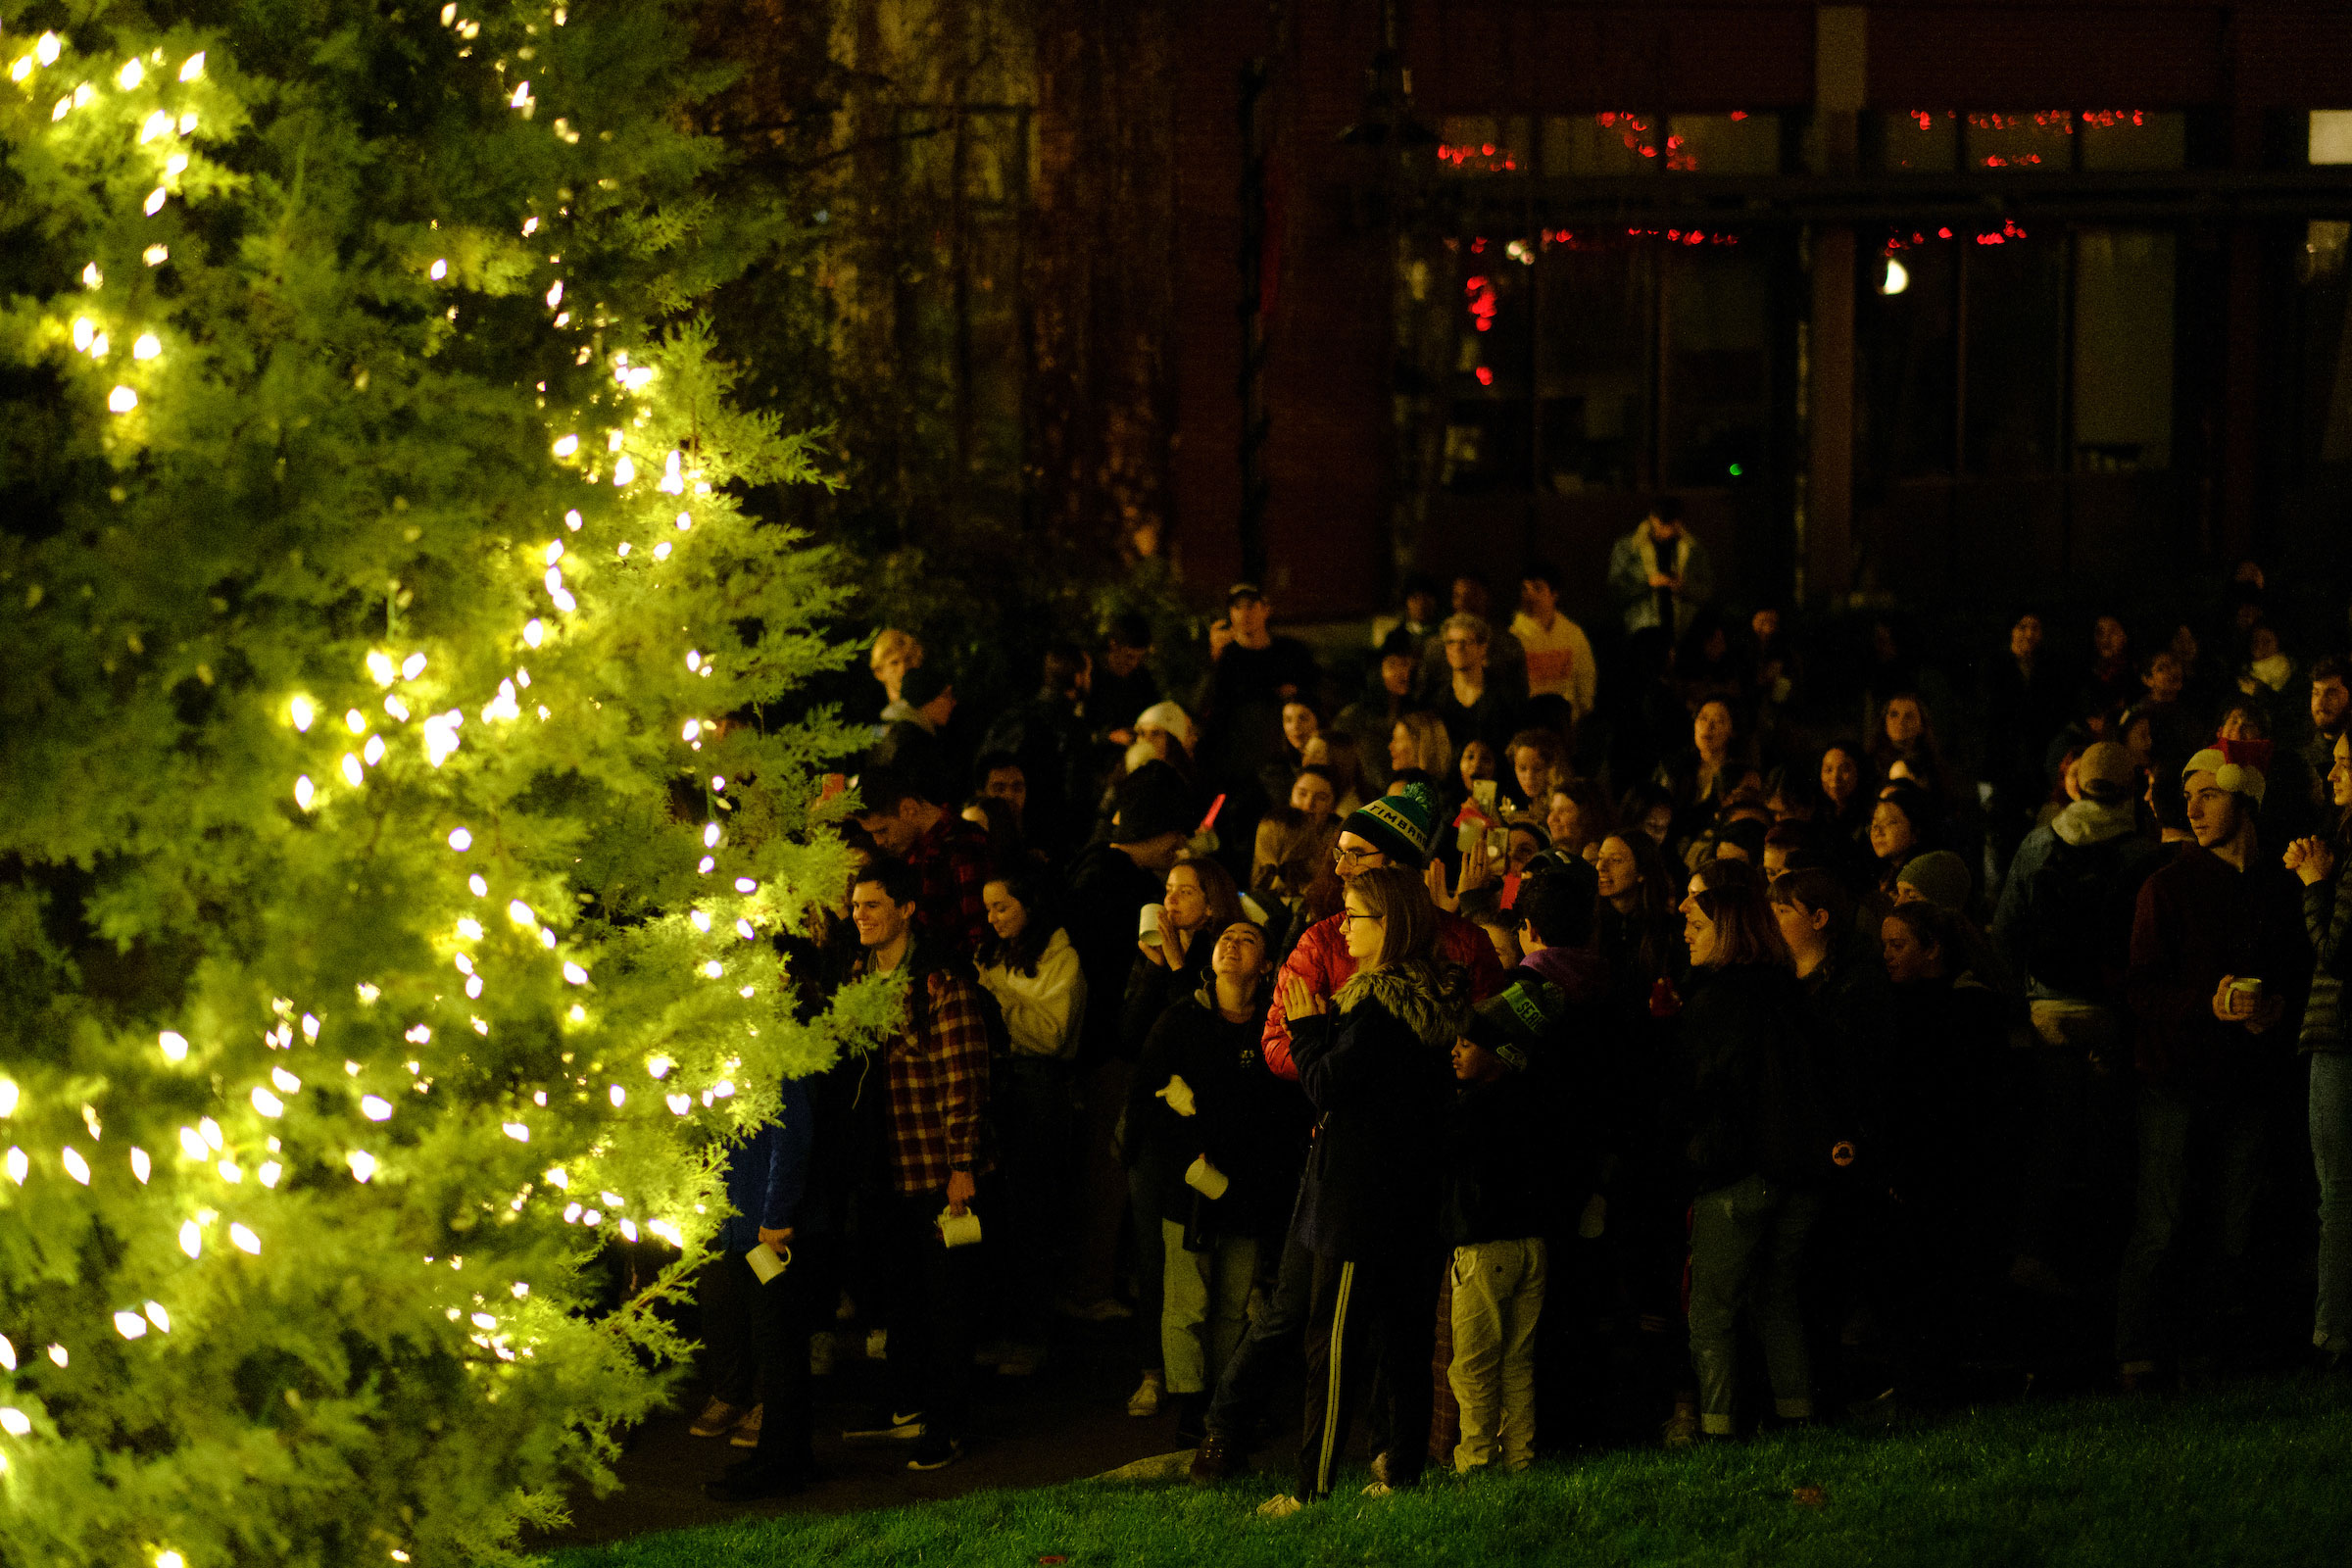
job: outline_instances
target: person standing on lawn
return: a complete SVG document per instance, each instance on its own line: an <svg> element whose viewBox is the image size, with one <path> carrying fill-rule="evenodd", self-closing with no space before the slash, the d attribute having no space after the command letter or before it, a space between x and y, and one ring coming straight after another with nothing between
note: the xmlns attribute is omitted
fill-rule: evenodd
<svg viewBox="0 0 2352 1568"><path fill-rule="evenodd" d="M1276 1285L1218 1381L1205 1420L1206 1432L1190 1471L1194 1485L1209 1486L1237 1472L1303 1329L1312 1277L1312 1255L1300 1245L1295 1225L1284 1241ZM1427 783L1415 780L1392 786L1393 793L1368 803L1347 818L1337 841L1334 870L1344 886L1374 869L1402 868L1420 876L1427 863L1435 834L1436 795ZM1356 971L1344 910L1307 928L1283 964L1282 977L1298 980L1304 995L1319 1004L1329 1002ZM1477 926L1445 911L1436 911L1438 957L1468 969L1471 1002L1481 1001L1502 989L1502 967L1490 940ZM1279 980L1263 1033L1262 1061L1276 1078L1298 1080L1284 989Z"/></svg>
<svg viewBox="0 0 2352 1568"><path fill-rule="evenodd" d="M930 938L917 938L914 925L920 878L905 863L885 858L866 866L852 891L852 915L865 954L859 974L906 973L907 992L901 1023L880 1048L887 1183L874 1244L884 1277L890 1404L875 1420L844 1437L913 1442L909 1470L939 1469L961 1457L968 1415L975 1322L984 1309L976 1245L948 1246L943 1223L966 1219L988 1166L983 1134L990 1085L989 1045L976 981Z"/></svg>
<svg viewBox="0 0 2352 1568"><path fill-rule="evenodd" d="M1356 972L1329 1004L1311 994L1299 977L1285 973L1282 984L1300 1085L1317 1114L1315 1136L1294 1221L1294 1237L1313 1258L1306 1334L1305 1414L1295 1493L1273 1498L1259 1511L1278 1516L1329 1495L1354 1412L1371 1397L1376 1368L1382 1407L1374 1412L1373 1496L1415 1485L1427 1460L1443 1176L1442 1144L1453 1043L1462 1036L1469 1009L1468 973L1437 956L1437 911L1423 880L1401 866L1363 871L1348 885L1342 916Z"/></svg>
<svg viewBox="0 0 2352 1568"><path fill-rule="evenodd" d="M2303 883L2305 926L2314 950L2314 975L2301 1032L2300 1050L2310 1060L2310 1133L2320 1196L2320 1240L2313 1346L2326 1369L2340 1370L2352 1355L2352 1044L2342 1015L2342 983L2346 968L2352 968L2352 875L2343 875L2344 862L2352 857L2352 735L2336 736L2326 780L2338 824L2330 840L2303 839L2288 846L2283 862Z"/></svg>
<svg viewBox="0 0 2352 1568"><path fill-rule="evenodd" d="M2191 1374L2244 1342L2242 1291L2265 1145L2268 1100L2283 1089L2313 963L2298 878L2259 851L2257 823L2268 783L2247 742L2224 742L2191 757L2181 772L2194 844L2150 877L2138 893L2126 992L2137 1028L2139 1163L2134 1225L2118 1283L2116 1356L2124 1389L2145 1388L2160 1355L2177 1355ZM2191 1233L2203 1239L2193 1257L2184 1242ZM2192 1204L2207 1224L2191 1222Z"/></svg>

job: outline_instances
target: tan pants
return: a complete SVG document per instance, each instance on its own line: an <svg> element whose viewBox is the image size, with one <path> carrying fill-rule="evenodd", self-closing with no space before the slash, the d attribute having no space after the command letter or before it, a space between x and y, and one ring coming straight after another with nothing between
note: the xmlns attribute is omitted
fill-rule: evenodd
<svg viewBox="0 0 2352 1568"><path fill-rule="evenodd" d="M1541 1238L1476 1244L1455 1249L1450 1265L1452 1356L1448 1377L1459 1409L1460 1439L1454 1450L1454 1469L1461 1474L1499 1462L1507 1470L1522 1470L1531 1463L1535 1426L1534 1336L1544 1301L1547 1251Z"/></svg>
<svg viewBox="0 0 2352 1568"><path fill-rule="evenodd" d="M1257 1243L1251 1238L1215 1238L1205 1252L1191 1252L1184 1248L1184 1226L1164 1218L1161 1222L1165 1263L1160 1330L1166 1391L1171 1395L1200 1394L1210 1390L1248 1329L1248 1304L1255 1269Z"/></svg>

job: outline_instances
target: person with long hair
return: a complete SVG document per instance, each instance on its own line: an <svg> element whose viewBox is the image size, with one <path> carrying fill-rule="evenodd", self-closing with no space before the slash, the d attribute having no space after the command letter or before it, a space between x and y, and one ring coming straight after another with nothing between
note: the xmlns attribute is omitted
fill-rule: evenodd
<svg viewBox="0 0 2352 1568"><path fill-rule="evenodd" d="M2319 1268L2313 1346L2330 1370L2352 1364L2352 1031L2346 1030L2342 1010L2343 982L2352 969L2352 877L2341 873L2352 858L2352 733L2336 739L2327 782L2338 821L2329 841L2308 838L2289 844L2283 862L2303 883L2305 922L2316 961L2300 1036L2300 1052L2310 1056L2310 1133L2320 1200Z"/></svg>
<svg viewBox="0 0 2352 1568"><path fill-rule="evenodd" d="M992 1075L992 1103L1001 1152L1006 1209L997 1294L998 1317L1010 1343L993 1356L1009 1376L1033 1371L1044 1351L1035 1304L1045 1298L1054 1242L1065 1230L1076 1110L1074 1065L1088 999L1082 965L1062 924L1045 872L1026 866L1003 871L983 886L990 932L977 953L978 980L1001 1007L1011 1052Z"/></svg>
<svg viewBox="0 0 2352 1568"><path fill-rule="evenodd" d="M1565 784L1568 769L1566 749L1559 736L1548 729L1526 728L1511 737L1504 751L1511 774L1502 793L1521 809L1531 813L1546 810L1551 793Z"/></svg>
<svg viewBox="0 0 2352 1568"><path fill-rule="evenodd" d="M1869 750L1874 778L1882 784L1900 778L1908 781L1938 801L1948 796L1950 780L1939 743L1925 705L1916 692L1905 690L1889 695L1881 709Z"/></svg>
<svg viewBox="0 0 2352 1568"><path fill-rule="evenodd" d="M1298 770L1288 792L1287 804L1269 810L1256 826L1251 866L1251 890L1275 898L1293 909L1328 862L1339 829L1334 780L1324 768L1311 764Z"/></svg>
<svg viewBox="0 0 2352 1568"><path fill-rule="evenodd" d="M1593 863L1599 885L1594 943L1611 963L1617 989L1645 1008L1655 983L1677 979L1685 967L1676 926L1676 884L1661 849L1645 834L1617 832L1603 838Z"/></svg>
<svg viewBox="0 0 2352 1568"><path fill-rule="evenodd" d="M1741 774L1734 755L1738 738L1733 705L1726 699L1710 696L1692 710L1691 746L1659 766L1654 780L1670 790L1675 812L1673 842L1677 849L1704 829L1713 819Z"/></svg>
<svg viewBox="0 0 2352 1568"><path fill-rule="evenodd" d="M1936 832L1936 818L1930 798L1920 789L1898 783L1883 790L1871 812L1868 841L1874 861L1873 884L1880 898L1890 904L1895 898L1898 878L1905 864L1938 847Z"/></svg>
<svg viewBox="0 0 2352 1568"><path fill-rule="evenodd" d="M1604 788L1594 779L1573 779L1556 785L1544 805L1545 826L1553 851L1587 858L1591 850L1618 830L1617 814Z"/></svg>
<svg viewBox="0 0 2352 1568"><path fill-rule="evenodd" d="M1139 941L1122 1006L1121 1034L1131 1057L1139 1055L1160 1016L1205 984L1216 933L1244 917L1232 874L1217 860L1186 851L1168 870L1154 931ZM1135 1325L1142 1379L1127 1407L1132 1416L1155 1415L1166 1391L1161 1359L1161 1250L1150 1243L1157 1235L1158 1207L1132 1167L1129 1172L1130 1200L1139 1244L1136 1250L1138 1298Z"/></svg>
<svg viewBox="0 0 2352 1568"><path fill-rule="evenodd" d="M1407 712L1395 722L1389 745L1389 758L1392 774L1414 768L1437 780L1450 780L1454 775L1455 750L1443 722L1429 712Z"/></svg>
<svg viewBox="0 0 2352 1568"><path fill-rule="evenodd" d="M1696 1194L1692 1208L1689 1318L1702 1435L1720 1438L1734 1434L1734 1399L1740 1382L1738 1318L1744 1307L1762 1344L1777 1414L1787 1420L1812 1416L1811 1359L1799 1305L1800 1260L1823 1202L1821 1185L1833 1166L1833 1121L1803 1023L1801 994L1758 870L1747 862L1718 860L1698 868L1681 905L1692 974L1679 1025L1683 1072L1685 1149Z"/></svg>
<svg viewBox="0 0 2352 1568"><path fill-rule="evenodd" d="M1242 1339L1260 1243L1280 1233L1298 1186L1299 1143L1307 1109L1298 1091L1265 1071L1258 1056L1274 963L1263 931L1244 918L1203 939L1210 951L1207 984L1170 1006L1151 1029L1132 1081L1127 1112L1127 1156L1155 1224L1137 1244L1160 1249L1163 1259L1163 1306L1157 1323L1168 1391L1176 1402L1180 1440L1199 1442L1208 1390Z"/></svg>
<svg viewBox="0 0 2352 1568"><path fill-rule="evenodd" d="M1321 769L1332 784L1335 795L1335 814L1341 818L1353 811L1368 796L1364 761L1357 738L1344 731L1330 729L1310 739L1303 751L1304 765Z"/></svg>
<svg viewBox="0 0 2352 1568"><path fill-rule="evenodd" d="M1427 1460L1435 1311L1439 1281L1444 1119L1451 1098L1451 1051L1468 1024L1469 975L1438 958L1439 914L1421 878L1400 865L1358 871L1346 892L1345 938L1356 971L1328 1002L1288 970L1280 985L1299 1082L1317 1115L1317 1129L1294 1222L1298 1241L1313 1257L1306 1340L1305 1418L1296 1493L1271 1500L1262 1511L1284 1514L1329 1494L1353 1415L1377 1380L1386 1408L1373 1412L1375 1488L1385 1492L1416 1484Z"/></svg>

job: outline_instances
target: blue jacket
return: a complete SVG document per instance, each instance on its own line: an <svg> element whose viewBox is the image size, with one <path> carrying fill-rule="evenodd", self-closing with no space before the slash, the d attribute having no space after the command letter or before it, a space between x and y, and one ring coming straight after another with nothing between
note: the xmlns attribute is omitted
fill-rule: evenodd
<svg viewBox="0 0 2352 1568"><path fill-rule="evenodd" d="M800 1221L814 1135L814 1121L809 1097L800 1080L784 1080L778 1119L730 1152L725 1176L726 1198L736 1212L722 1224L719 1240L722 1248L738 1254L759 1244L759 1230L795 1227Z"/></svg>

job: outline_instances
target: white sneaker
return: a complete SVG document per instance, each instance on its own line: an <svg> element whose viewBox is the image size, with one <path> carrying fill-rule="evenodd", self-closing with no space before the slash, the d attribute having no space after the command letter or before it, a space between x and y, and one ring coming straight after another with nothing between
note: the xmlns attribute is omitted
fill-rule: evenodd
<svg viewBox="0 0 2352 1568"><path fill-rule="evenodd" d="M1285 1518L1302 1511L1304 1505L1295 1495L1279 1494L1258 1505L1254 1511L1258 1516L1268 1518Z"/></svg>
<svg viewBox="0 0 2352 1568"><path fill-rule="evenodd" d="M1132 1417L1144 1418L1156 1415L1160 1410L1165 1392L1162 1376L1156 1373L1146 1373L1137 1390L1125 1404L1126 1412Z"/></svg>
<svg viewBox="0 0 2352 1568"><path fill-rule="evenodd" d="M1376 1480L1362 1489L1362 1496L1377 1498L1394 1495L1395 1489L1385 1482Z"/></svg>

